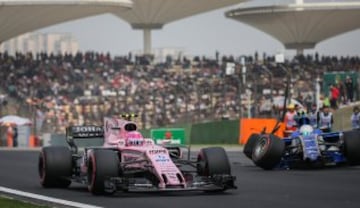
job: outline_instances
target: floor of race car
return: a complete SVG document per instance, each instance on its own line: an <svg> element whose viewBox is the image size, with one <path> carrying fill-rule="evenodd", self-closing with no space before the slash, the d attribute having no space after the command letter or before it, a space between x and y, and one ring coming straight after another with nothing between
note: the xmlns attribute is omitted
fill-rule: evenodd
<svg viewBox="0 0 360 208"><path fill-rule="evenodd" d="M166 208L170 207L174 208L193 207L215 208L224 207L259 207L275 208L284 207L339 207L343 208L350 207L359 207L360 203L360 167L349 167L333 168L310 170L285 170L265 171L255 166L241 152L228 152L232 166L233 173L237 178L236 184L238 189L229 191L221 194L211 194L200 192L158 193L127 193L119 192L112 196L92 196L83 185L71 185L69 189L44 189L39 185L37 171L37 166L38 152L32 151L0 151L0 186L43 195L109 208L116 207L127 207L138 208L151 207Z"/></svg>

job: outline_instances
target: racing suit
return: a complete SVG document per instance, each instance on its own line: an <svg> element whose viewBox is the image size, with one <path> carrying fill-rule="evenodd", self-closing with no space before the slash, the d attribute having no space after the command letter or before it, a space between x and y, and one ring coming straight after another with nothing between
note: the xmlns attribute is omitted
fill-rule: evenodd
<svg viewBox="0 0 360 208"><path fill-rule="evenodd" d="M331 130L333 122L333 116L331 112L323 113L325 112L320 112L319 119L319 127L324 130L323 131L327 132L331 132Z"/></svg>
<svg viewBox="0 0 360 208"><path fill-rule="evenodd" d="M352 128L355 129L360 129L360 113L358 112L354 113L351 115L351 120Z"/></svg>
<svg viewBox="0 0 360 208"><path fill-rule="evenodd" d="M313 111L309 113L310 125L315 128L318 128L319 112L317 111Z"/></svg>

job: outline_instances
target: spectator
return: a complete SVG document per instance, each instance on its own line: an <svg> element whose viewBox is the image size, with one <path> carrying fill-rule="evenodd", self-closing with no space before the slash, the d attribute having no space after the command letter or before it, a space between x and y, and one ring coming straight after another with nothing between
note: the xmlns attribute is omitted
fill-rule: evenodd
<svg viewBox="0 0 360 208"><path fill-rule="evenodd" d="M345 86L342 80L338 80L340 81L336 84L338 85L336 86L339 92L339 95L337 100L337 104L346 104L346 91Z"/></svg>
<svg viewBox="0 0 360 208"><path fill-rule="evenodd" d="M314 127L314 128L318 128L318 121L319 115L319 111L317 111L317 107L316 104L313 104L310 109L309 114L310 125Z"/></svg>
<svg viewBox="0 0 360 208"><path fill-rule="evenodd" d="M345 82L346 94L347 102L353 102L354 87L353 82L350 76L347 76Z"/></svg>
<svg viewBox="0 0 360 208"><path fill-rule="evenodd" d="M314 102L313 96L310 94L309 94L305 97L304 101L306 106L307 111L308 109L309 111L312 107L312 105Z"/></svg>
<svg viewBox="0 0 360 208"><path fill-rule="evenodd" d="M287 131L295 131L297 127L296 128L296 124L295 115L296 117L295 105L293 104L289 104L287 107L287 111L285 115L284 122L286 126L285 129Z"/></svg>
<svg viewBox="0 0 360 208"><path fill-rule="evenodd" d="M318 124L319 122L319 127L322 131L327 132L331 132L333 123L334 123L332 111L331 113L329 107L330 106L324 105L322 110L323 111L319 113Z"/></svg>
<svg viewBox="0 0 360 208"><path fill-rule="evenodd" d="M339 90L335 85L331 84L330 87L330 96L331 94L330 102L331 108L335 110L338 108L338 104L337 103L340 95L340 91Z"/></svg>
<svg viewBox="0 0 360 208"><path fill-rule="evenodd" d="M18 130L17 126L13 126L13 147L17 147L18 145Z"/></svg>
<svg viewBox="0 0 360 208"><path fill-rule="evenodd" d="M351 119L352 129L359 129L360 127L360 114L359 112L360 110L358 106L355 106L353 109L353 114L351 115Z"/></svg>

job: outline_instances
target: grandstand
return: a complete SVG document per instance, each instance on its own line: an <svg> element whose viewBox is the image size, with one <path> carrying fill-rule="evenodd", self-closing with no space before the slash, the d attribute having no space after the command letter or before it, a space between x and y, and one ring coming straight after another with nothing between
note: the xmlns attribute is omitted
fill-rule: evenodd
<svg viewBox="0 0 360 208"><path fill-rule="evenodd" d="M17 112L26 115L32 107L36 107L39 117L44 119L44 124L40 130L44 132L64 132L65 127L72 124L79 125L87 123L96 124L101 124L103 116L115 116L125 112L135 112L140 114L139 118L143 128L148 128L176 123L203 122L212 120L233 119L249 116L244 100L240 106L239 93L245 94L245 89L240 89L236 78L225 76L223 65L218 65L219 61L196 57L192 60L168 60L160 64L138 63L132 62L126 57L116 57L112 58L110 54L102 54L90 52L73 55L23 54L18 53L14 56L0 54L0 88L13 102L9 105L3 107L3 113ZM314 92L314 85L312 77L321 77L325 72L336 71L360 71L360 57L342 57L300 56L286 62L285 66L293 69L294 79L292 97L305 104L305 93ZM257 100L251 107L250 111L254 117L267 117L271 114L260 109L269 97L263 96L263 91L270 88L270 83L267 76L262 69L263 65L273 72L274 78L273 82L275 95L280 95L284 88L283 80L284 74L281 68L275 64L274 57L268 57L264 60L259 60L255 57L247 57L246 65L248 69L247 80L253 91L252 99ZM226 63L232 57L222 57L222 62ZM355 88L355 93L359 99L359 89Z"/></svg>

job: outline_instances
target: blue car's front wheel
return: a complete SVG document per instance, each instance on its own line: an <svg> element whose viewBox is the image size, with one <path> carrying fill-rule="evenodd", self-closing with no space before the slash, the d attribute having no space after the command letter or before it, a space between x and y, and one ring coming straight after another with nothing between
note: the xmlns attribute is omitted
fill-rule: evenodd
<svg viewBox="0 0 360 208"><path fill-rule="evenodd" d="M284 141L274 135L270 134L265 134L267 135L261 135L261 136L256 143L253 150L252 157L253 162L258 166L266 170L270 170L274 168L280 161L285 149L285 145Z"/></svg>

